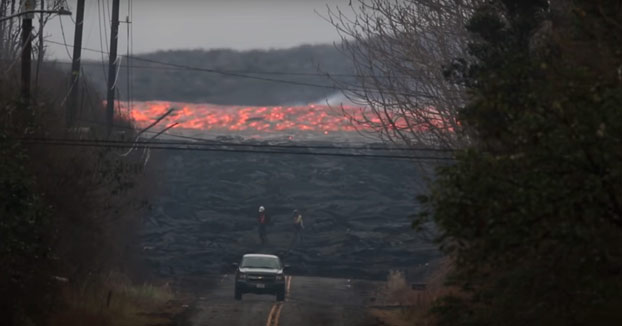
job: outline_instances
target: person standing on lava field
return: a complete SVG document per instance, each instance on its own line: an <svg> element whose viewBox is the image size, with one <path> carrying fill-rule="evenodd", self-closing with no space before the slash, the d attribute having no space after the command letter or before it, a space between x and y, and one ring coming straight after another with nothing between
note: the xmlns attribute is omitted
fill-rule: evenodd
<svg viewBox="0 0 622 326"><path fill-rule="evenodd" d="M267 227L270 221L268 216L263 206L260 206L258 212L258 231L261 244L265 244L267 241L266 235L267 231Z"/></svg>
<svg viewBox="0 0 622 326"><path fill-rule="evenodd" d="M303 234L304 226L302 214L296 209L293 211L293 215L295 231L294 242L302 242L303 240Z"/></svg>

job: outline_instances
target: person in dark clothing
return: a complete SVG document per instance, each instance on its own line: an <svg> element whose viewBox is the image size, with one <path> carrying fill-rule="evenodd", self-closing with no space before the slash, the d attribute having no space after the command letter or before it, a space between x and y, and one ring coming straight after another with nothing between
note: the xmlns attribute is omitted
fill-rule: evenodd
<svg viewBox="0 0 622 326"><path fill-rule="evenodd" d="M267 234L267 227L270 221L269 217L266 212L264 207L260 205L258 212L258 231L261 244L265 244L267 241L266 232Z"/></svg>

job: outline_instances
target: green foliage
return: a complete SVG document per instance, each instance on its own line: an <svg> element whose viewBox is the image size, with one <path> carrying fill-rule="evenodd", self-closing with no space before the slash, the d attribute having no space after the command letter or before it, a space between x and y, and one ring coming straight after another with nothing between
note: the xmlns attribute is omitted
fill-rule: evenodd
<svg viewBox="0 0 622 326"><path fill-rule="evenodd" d="M18 322L13 319L25 315L39 315L37 310L43 308L35 304L26 305L24 301L33 289L42 290L48 284L38 276L49 264L51 251L49 246L55 232L51 227L49 210L44 201L34 190L34 177L24 168L24 162L28 159L20 144L7 138L5 134L0 131L0 186L0 267L0 291L1 295L0 306L11 312L0 317L0 322Z"/></svg>
<svg viewBox="0 0 622 326"><path fill-rule="evenodd" d="M38 258L46 257L47 249L42 243L43 239L42 230L48 222L46 208L40 197L33 192L33 177L24 169L25 154L18 143L8 140L4 135L0 133L0 156L4 159L0 160L0 201L2 217L0 221L0 257L4 258L9 257L13 258L26 256ZM11 263L3 262L2 266L11 266Z"/></svg>
<svg viewBox="0 0 622 326"><path fill-rule="evenodd" d="M609 33L597 39L585 35L585 23L606 30L607 21L601 16L573 16L574 26L559 26L556 37L549 37L545 45L533 46L534 34L544 25L548 8L545 1L503 1L495 7L485 6L473 16L468 28L479 38L471 46L471 53L476 59L468 68L472 98L461 114L461 120L474 143L472 147L457 154L456 163L439 169L437 179L424 203L428 209L416 222L424 223L431 219L440 227L440 245L455 261L455 271L449 281L464 290L465 298L445 298L435 310L443 325L523 325L616 324L622 322L622 314L614 307L622 302L622 112L622 84L619 76L593 70L598 64L565 47L566 43L602 48L609 61L615 63L608 71L622 66L620 43ZM598 11L590 10L592 2L575 2L576 9L598 15ZM560 59L558 53L567 54Z"/></svg>
<svg viewBox="0 0 622 326"><path fill-rule="evenodd" d="M64 125L64 106L54 102L54 93L67 94L66 86L58 84L59 72L52 70L41 76L38 96L33 97L32 105L26 107L19 102L19 90L4 78L0 86L0 308L0 325L45 325L48 318L66 307L60 291L78 285L84 280L112 270L123 270L128 273L132 252L130 248L139 221L135 213L145 206L144 197L148 192L141 176L144 169L142 153L135 152L125 157L112 148L62 147L26 141L22 138L97 138L105 131L98 124L86 132L69 132ZM101 105L90 111L84 110L82 117L88 121L97 121L103 117ZM117 123L131 127L128 121L120 118ZM126 137L133 139L132 133L127 132ZM89 324L80 319L80 324Z"/></svg>

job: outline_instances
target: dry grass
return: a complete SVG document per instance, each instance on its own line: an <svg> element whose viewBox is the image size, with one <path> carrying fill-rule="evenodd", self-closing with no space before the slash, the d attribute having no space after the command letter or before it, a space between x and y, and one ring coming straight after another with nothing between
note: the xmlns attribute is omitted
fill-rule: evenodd
<svg viewBox="0 0 622 326"><path fill-rule="evenodd" d="M436 300L454 291L443 284L446 276L451 267L449 261L443 260L439 265L435 272L426 280L426 286L424 290L413 290L407 281L403 272L399 271L390 271L385 284L380 290L382 299L380 307L371 308L371 314L387 325L399 326L406 325L416 325L420 326L435 325L429 312Z"/></svg>
<svg viewBox="0 0 622 326"><path fill-rule="evenodd" d="M62 299L64 306L59 312L53 313L48 324L54 326L58 325L69 326L78 325L101 326L117 326L164 325L172 323L172 318L183 309L182 305L174 301L175 296L168 283L160 285L146 284L139 285L133 284L125 277L119 274L111 274L107 278L85 282L79 286L69 286L62 292Z"/></svg>

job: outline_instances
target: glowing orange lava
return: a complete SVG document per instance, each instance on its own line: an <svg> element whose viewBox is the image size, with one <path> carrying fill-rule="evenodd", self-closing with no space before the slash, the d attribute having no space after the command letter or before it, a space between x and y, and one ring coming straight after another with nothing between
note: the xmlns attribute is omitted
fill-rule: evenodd
<svg viewBox="0 0 622 326"><path fill-rule="evenodd" d="M198 104L154 101L132 103L131 117L140 126L145 126L151 123L164 114L170 107L175 109L160 125L168 125L176 122L180 124L175 128L223 131L250 131L273 132L306 131L317 132L325 135L334 132L350 132L355 130L349 119L343 115L339 108L318 105L298 106L251 107L247 106L223 106L207 104ZM360 109L355 107L345 107L349 114L360 116ZM125 103L119 103L122 108Z"/></svg>

